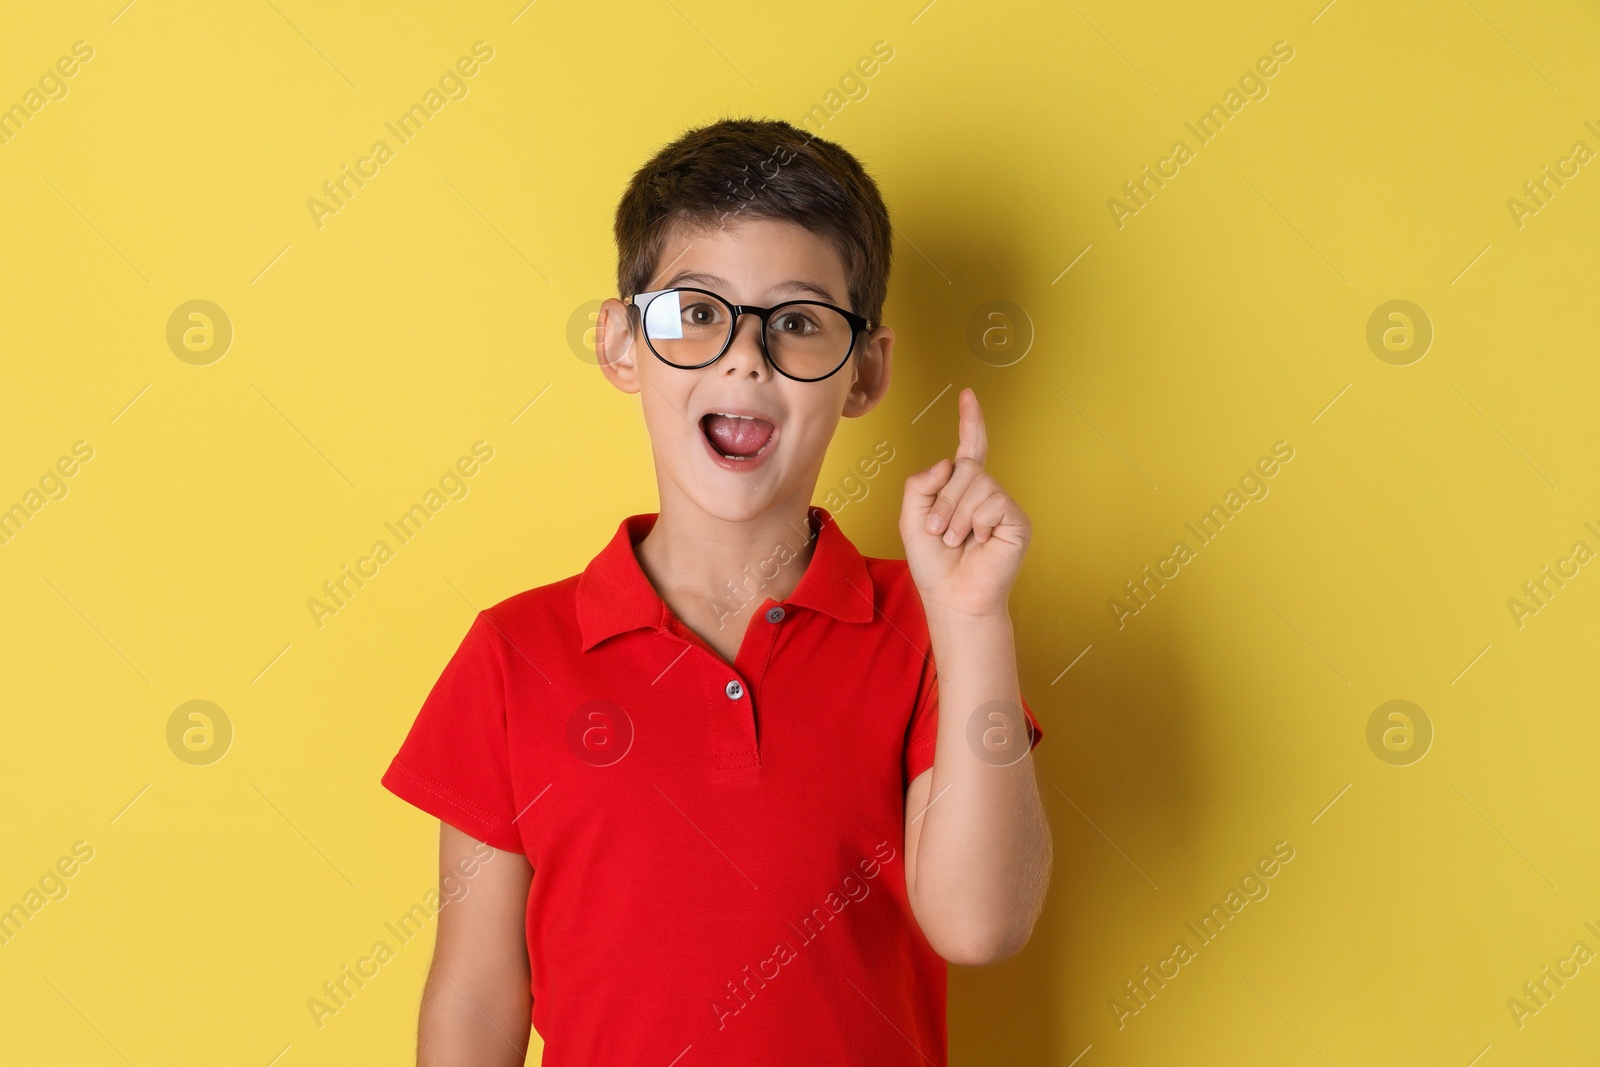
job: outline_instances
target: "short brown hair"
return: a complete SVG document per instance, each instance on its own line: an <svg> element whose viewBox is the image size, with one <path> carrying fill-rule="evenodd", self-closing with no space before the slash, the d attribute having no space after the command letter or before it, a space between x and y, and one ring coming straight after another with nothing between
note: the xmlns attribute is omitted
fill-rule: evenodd
<svg viewBox="0 0 1600 1067"><path fill-rule="evenodd" d="M673 224L715 225L739 216L792 222L832 240L845 263L851 309L879 325L886 297L892 250L890 217L874 180L850 152L782 120L726 119L688 131L660 150L635 173L616 210L614 232L617 245L619 296L644 291L658 267L667 232Z"/></svg>

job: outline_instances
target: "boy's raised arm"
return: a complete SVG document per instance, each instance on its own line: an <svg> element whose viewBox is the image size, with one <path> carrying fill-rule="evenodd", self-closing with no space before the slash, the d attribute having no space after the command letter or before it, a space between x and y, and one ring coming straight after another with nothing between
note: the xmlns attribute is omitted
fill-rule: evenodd
<svg viewBox="0 0 1600 1067"><path fill-rule="evenodd" d="M938 678L939 713L933 767L914 778L907 792L906 878L912 911L932 947L953 964L986 964L1013 954L1025 944L1042 909L1051 863L1051 839L1037 785L1018 681L1014 635L1007 602L1032 532L1028 516L983 468L987 450L985 427L975 394L964 388L959 395L960 441L954 464L944 460L908 479L900 524L911 572L923 601Z"/></svg>
<svg viewBox="0 0 1600 1067"><path fill-rule="evenodd" d="M419 1012L418 1067L521 1067L525 1061L531 1026L530 970L525 935L525 913L533 870L523 854L495 849L490 859L481 860L487 846L441 820L439 868L442 895L446 901L439 913L436 945ZM465 887L454 893L445 893L445 886ZM475 866L472 875L463 878L463 872Z"/></svg>

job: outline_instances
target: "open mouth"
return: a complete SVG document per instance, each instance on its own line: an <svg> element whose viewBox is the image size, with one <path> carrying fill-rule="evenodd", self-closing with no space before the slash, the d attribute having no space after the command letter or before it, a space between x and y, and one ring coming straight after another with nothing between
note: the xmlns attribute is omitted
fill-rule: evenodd
<svg viewBox="0 0 1600 1067"><path fill-rule="evenodd" d="M752 461L764 453L776 437L776 428L772 423L755 417L709 412L700 419L700 429L715 451L725 459L738 462Z"/></svg>

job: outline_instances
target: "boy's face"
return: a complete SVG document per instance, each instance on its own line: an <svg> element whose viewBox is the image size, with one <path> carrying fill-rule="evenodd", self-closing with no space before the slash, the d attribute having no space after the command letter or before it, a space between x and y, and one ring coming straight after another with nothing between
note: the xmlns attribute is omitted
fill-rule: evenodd
<svg viewBox="0 0 1600 1067"><path fill-rule="evenodd" d="M632 326L626 305L613 298L602 305L596 346L601 368L614 385L628 393L640 393L664 506L670 493L725 521L745 521L798 498L808 504L839 418L860 416L876 405L888 389L893 331L880 325L858 338L856 352L834 375L820 381L794 381L776 372L762 354L757 316L740 315L729 349L711 365L687 371L659 360ZM789 300L812 299L851 309L844 260L830 241L793 223L764 219L743 219L699 229L672 228L665 243L660 265L645 291L687 286L714 292L733 304L770 306ZM773 428L764 448L752 459L725 459L709 434L739 426L738 450L751 450L765 432L764 422ZM717 412L755 415L758 421L734 423L714 417Z"/></svg>

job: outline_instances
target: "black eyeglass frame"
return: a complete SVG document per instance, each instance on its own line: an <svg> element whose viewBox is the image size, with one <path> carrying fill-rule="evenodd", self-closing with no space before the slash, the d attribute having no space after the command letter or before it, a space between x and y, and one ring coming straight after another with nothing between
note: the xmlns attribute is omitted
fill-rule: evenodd
<svg viewBox="0 0 1600 1067"><path fill-rule="evenodd" d="M794 381L807 382L821 381L837 373L849 360L862 334L874 327L870 320L853 312L822 301L812 300L792 300L768 307L734 304L718 294L704 289L682 286L634 294L624 298L622 302L636 309L639 316L640 331L652 353L665 364L680 369L699 369L713 364L727 352L737 331L739 317L744 314L754 314L760 319L759 344L766 362L778 373ZM729 310L732 317L726 341L716 355L699 364L686 365L673 362L661 354L651 342L645 325L648 306L655 298L673 292L691 292L710 297ZM768 350L766 334L770 318L776 311L795 306L820 306L840 314L853 329L850 344L839 362L832 370L818 377L804 378L786 372L772 357Z"/></svg>

